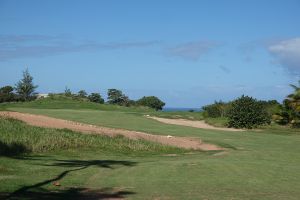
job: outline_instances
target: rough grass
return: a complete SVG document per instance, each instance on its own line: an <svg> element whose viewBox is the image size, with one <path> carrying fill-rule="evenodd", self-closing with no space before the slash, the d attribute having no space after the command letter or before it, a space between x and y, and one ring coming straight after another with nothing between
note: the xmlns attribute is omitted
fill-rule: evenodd
<svg viewBox="0 0 300 200"><path fill-rule="evenodd" d="M216 118L206 118L204 119L206 123L208 123L210 125L217 127L229 127L227 126L228 122L228 118L224 117L220 117Z"/></svg>
<svg viewBox="0 0 300 200"><path fill-rule="evenodd" d="M199 137L205 141L222 145L229 149L224 152L192 152L180 154L173 150L166 153L159 153L149 154L145 151L139 154L125 154L108 147L107 151L102 151L95 148L75 148L68 150L53 151L36 154L30 154L24 157L0 157L0 199L10 194L12 199L90 199L97 198L165 199L251 200L255 199L272 200L298 200L300 195L300 187L299 183L300 177L299 169L300 163L300 135L298 130L273 126L258 131L230 132L207 130L163 124L143 117L140 113L120 111L104 111L75 109L71 110L49 109L29 109L13 108L18 111L41 114L93 124L124 128L132 130L142 130L167 135L190 136ZM53 186L53 181L59 181L61 187Z"/></svg>
<svg viewBox="0 0 300 200"><path fill-rule="evenodd" d="M149 115L163 118L178 119L198 120L202 120L204 119L203 114L202 112L191 112L181 111L177 112L173 111L169 111L167 112L150 112L147 114L151 114Z"/></svg>
<svg viewBox="0 0 300 200"><path fill-rule="evenodd" d="M145 154L133 155L116 153L113 149L109 151L99 151L92 149L76 148L70 151L61 151L38 154L33 154L23 157L0 157L0 198L10 194L13 199L89 199L118 198L141 199L175 199L248 200L258 199L271 200L298 200L300 195L299 181L300 177L299 170L300 159L299 154L299 146L300 138L296 135L286 135L250 133L233 133L227 132L218 134L220 140L235 147L225 153L209 153L195 152L187 154ZM54 182L59 182L59 187L53 185Z"/></svg>
<svg viewBox="0 0 300 200"><path fill-rule="evenodd" d="M28 102L20 102L4 103L0 104L0 110L2 109L3 110L9 107L12 108L33 108L40 109L38 108L49 109L75 109L73 110L82 109L99 110L114 111L135 112L150 112L154 110L146 107L139 107L137 106L129 107L114 105L104 104L100 104L87 101L84 101L80 99L74 99L71 97L63 97L59 96L61 97L48 98L44 98Z"/></svg>
<svg viewBox="0 0 300 200"><path fill-rule="evenodd" d="M1 103L0 104L0 110L6 110L9 108L17 108L15 109L21 108L44 109L63 109L82 110L86 110L109 111L113 111L126 112L141 116L149 114L148 115L160 117L173 119L180 118L192 120L202 120L203 116L201 112L176 112L172 111L166 112L160 111L156 111L153 109L141 106L134 106L128 107L115 105L103 104L94 103L79 99L75 99L71 97L57 96L52 97L54 98L49 98L39 99L34 101L28 102Z"/></svg>
<svg viewBox="0 0 300 200"><path fill-rule="evenodd" d="M211 152L207 153L199 152L180 153L176 150L172 151L154 150L150 145L149 152L156 152L148 154L148 150L133 154L125 152L132 152L132 148L127 149L128 143L121 138L124 149L118 150L114 144L104 143L107 149L78 147L40 153L35 153L19 157L0 157L0 199L10 194L12 199L72 199L119 198L142 199L185 199L242 200L260 199L269 200L298 200L300 195L299 174L300 156L300 134L290 134L290 129L278 130L269 129L258 131L232 132L210 131L186 127L167 125L148 119L136 114L112 111L78 110L22 109L27 112L51 115L61 118L70 118L96 124L107 124L113 126L121 126L133 129L141 129L155 131L162 134L171 134L183 136L198 136L206 141L214 143L219 143L228 148L227 152ZM5 126L0 126L0 130L10 130L0 132L1 138L4 132L15 134L4 138L18 139L17 134L24 132L24 125L29 135L34 128L41 139L46 134L43 129L30 127L14 120L4 122ZM63 130L56 133L67 136L65 140L74 140L73 133ZM24 136L22 140L24 145L33 135L28 138ZM56 180L61 186L59 187L52 185ZM49 129L51 134L57 130ZM82 137L91 137L86 135Z"/></svg>
<svg viewBox="0 0 300 200"><path fill-rule="evenodd" d="M142 140L131 140L121 136L112 138L107 136L93 135L82 134L68 130L49 129L29 126L22 122L12 119L0 118L0 155L10 155L22 153L38 153L52 151L57 151L67 149L81 149L83 148L88 149L90 148L105 151L110 151L122 153L131 153L135 152L142 153L151 153L174 152L183 152L185 151L174 147L165 146L155 143Z"/></svg>
<svg viewBox="0 0 300 200"><path fill-rule="evenodd" d="M177 126L165 124L163 124L155 120L151 119L145 117L139 113L124 112L116 111L108 111L86 110L57 109L42 109L20 108L9 108L9 110L28 113L46 115L52 117L70 120L90 124L114 128L121 128L123 129L139 131L156 134L167 135L182 136L186 135L186 130L189 129L181 126ZM196 128L191 128L189 132L195 133ZM196 134L192 135L196 137Z"/></svg>
<svg viewBox="0 0 300 200"><path fill-rule="evenodd" d="M300 134L300 129L298 128L294 128L291 126L286 125L286 126L275 124L277 123L272 122L271 124L267 125L262 125L256 128L258 130L260 130L265 133L278 134L290 135L291 134ZM219 117L217 118L204 118L205 122L213 126L218 127L227 127L228 119L229 118L223 117Z"/></svg>

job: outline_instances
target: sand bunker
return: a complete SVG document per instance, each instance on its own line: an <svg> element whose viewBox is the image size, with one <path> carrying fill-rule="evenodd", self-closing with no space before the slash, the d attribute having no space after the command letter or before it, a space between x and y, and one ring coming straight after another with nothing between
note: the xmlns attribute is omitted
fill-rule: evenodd
<svg viewBox="0 0 300 200"><path fill-rule="evenodd" d="M213 150L222 150L222 148L212 144L207 144L202 142L199 138L181 137L170 136L156 135L136 131L132 131L121 129L110 128L86 124L65 120L49 117L41 115L36 115L24 113L12 112L0 112L0 116L5 117L17 119L25 122L30 125L49 128L64 129L68 129L84 133L88 133L105 135L113 137L113 136L122 135L128 138L136 140L138 139L142 139L167 145L174 146L187 149L191 149L208 151Z"/></svg>
<svg viewBox="0 0 300 200"><path fill-rule="evenodd" d="M187 126L196 128L207 129L213 130L230 131L245 131L241 129L227 128L215 127L208 124L203 121L195 121L183 119L171 119L148 116L145 116L148 118L156 120L163 123L176 125Z"/></svg>

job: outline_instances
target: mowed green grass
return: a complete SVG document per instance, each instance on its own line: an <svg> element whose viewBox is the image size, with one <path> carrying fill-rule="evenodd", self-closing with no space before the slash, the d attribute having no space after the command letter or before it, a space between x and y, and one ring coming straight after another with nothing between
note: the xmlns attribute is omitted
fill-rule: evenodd
<svg viewBox="0 0 300 200"><path fill-rule="evenodd" d="M115 105L105 104L101 104L90 102L85 100L81 100L79 99L75 100L70 97L55 97L53 98L43 98L28 102L21 102L1 103L0 106L0 110L5 110L6 108L10 108L14 107L19 108L31 108L40 109L38 108L47 109L71 109L76 110L80 109L99 110L114 111L135 112L151 112L154 110L146 107L128 107Z"/></svg>
<svg viewBox="0 0 300 200"><path fill-rule="evenodd" d="M300 193L300 144L300 135L298 130L280 128L266 129L259 131L232 132L205 130L164 124L144 117L144 111L122 110L74 109L62 109L24 108L6 108L10 110L40 114L92 124L148 132L155 134L199 137L205 141L229 148L223 152L186 152L173 149L165 150L157 148L150 153L145 152L135 153L133 149L119 150L110 147L108 151L96 149L92 144L90 148L74 147L63 148L58 151L51 151L39 153L32 153L25 157L0 157L0 192L12 192L24 189L32 191L31 196L43 196L47 195L56 199L75 199L81 195L80 191L87 188L90 193L96 192L104 197L123 197L131 199L247 199L299 199ZM59 177L60 187L53 186L52 182ZM12 131L17 134L27 128L32 129L28 126ZM45 131L41 129L42 134L50 130ZM119 142L111 140L112 143Z"/></svg>
<svg viewBox="0 0 300 200"><path fill-rule="evenodd" d="M85 135L81 137L76 133L68 131L32 127L13 120L7 120L1 123L0 130L1 140L5 142L14 141L27 145L29 138L37 142L28 144L28 146L37 145L39 141L43 143L43 138L57 137L56 141L65 141L77 139L78 146L68 146L60 145L57 150L50 148L45 151L40 151L38 147L36 152L26 155L0 157L0 197L12 193L11 199L63 199L75 199L79 197L86 198L90 195L99 195L103 197L122 197L132 199L246 199L298 199L300 194L299 180L300 176L299 170L300 158L299 136L297 134L285 135L266 133L236 133L235 137L222 132L224 140L236 144L235 149L229 149L224 152L188 152L175 149L154 148L146 143L139 144L143 146L149 146L149 154L141 148L141 152L135 153L134 148L128 148L128 141L119 138L115 141L110 140L111 144L107 144L102 137L97 138ZM58 181L61 186L53 186L54 181ZM109 146L103 149L103 143ZM244 143L239 139L244 136ZM115 148L116 143L121 148ZM57 143L53 139L51 143Z"/></svg>
<svg viewBox="0 0 300 200"><path fill-rule="evenodd" d="M0 118L0 155L7 155L12 156L17 155L20 153L39 153L69 149L83 149L87 148L89 149L93 148L98 151L100 150L108 152L111 151L123 153L141 153L144 155L145 153L180 152L185 152L185 150L174 147L166 146L156 143L143 140L131 140L122 136L118 136L113 138L108 136L89 134L84 134L65 129L60 130L56 129L48 129L37 127L29 126L23 122L12 119Z"/></svg>
<svg viewBox="0 0 300 200"><path fill-rule="evenodd" d="M157 134L167 135L171 133L174 135L186 135L186 133L182 133L181 126L178 126L163 124L155 120L145 117L144 113L136 112L108 111L96 110L89 110L83 109L79 110L63 109L46 109L24 108L8 108L8 110L27 113L38 114L44 115L57 118L66 119L80 122L97 125L115 128L120 128L130 130L142 131ZM191 129L190 134L192 134L196 129ZM187 130L186 128L182 130Z"/></svg>
<svg viewBox="0 0 300 200"><path fill-rule="evenodd" d="M101 104L85 101L79 99L75 100L69 97L65 97L59 96L61 97L53 97L53 99L49 98L34 100L36 101L27 102L5 103L0 104L0 111L9 109L14 108L47 109L61 109L82 110L86 110L109 111L113 111L131 113L135 113L140 115L144 115L149 114L153 116L168 118L181 118L193 120L203 120L203 115L199 112L186 112L188 111L176 112L172 111L168 112L157 112L150 108L139 106L134 106L128 107L116 105L105 104Z"/></svg>
<svg viewBox="0 0 300 200"><path fill-rule="evenodd" d="M217 131L201 129L189 127L165 124L152 119L146 118L143 114L136 112L105 111L91 110L81 110L59 109L42 109L20 108L9 108L9 110L27 113L38 114L44 115L57 118L71 120L84 123L122 129L141 131L153 134L165 135L182 136L200 137L202 140L223 146L236 148L240 145L249 145L258 139L269 139L269 134L276 133L278 138L281 135L295 134L299 133L298 130L288 129L273 130L255 131L234 132L224 131Z"/></svg>

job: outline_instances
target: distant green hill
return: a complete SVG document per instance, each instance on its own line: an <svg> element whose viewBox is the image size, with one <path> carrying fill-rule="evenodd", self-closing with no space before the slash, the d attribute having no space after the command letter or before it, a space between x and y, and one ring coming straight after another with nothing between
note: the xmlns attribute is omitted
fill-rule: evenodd
<svg viewBox="0 0 300 200"><path fill-rule="evenodd" d="M156 111L150 108L141 106L131 106L129 107L116 105L95 103L91 102L86 99L70 97L62 96L57 96L39 99L33 101L27 102L0 103L0 110L14 110L19 108L40 109L53 109L76 110L87 110L110 111L114 111L125 112L140 115L148 115L166 118L174 118L172 119L180 118L192 120L203 120L203 115L199 112L194 112L180 111L176 112L172 111Z"/></svg>
<svg viewBox="0 0 300 200"><path fill-rule="evenodd" d="M33 101L27 102L26 102L4 103L0 104L0 110L4 110L7 108L16 108L20 107L24 108L47 109L90 109L95 110L114 111L143 112L147 112L152 111L154 110L146 107L137 106L133 106L129 107L115 105L105 104L101 104L90 102L84 99L77 98L58 96L60 97L48 98L38 99Z"/></svg>

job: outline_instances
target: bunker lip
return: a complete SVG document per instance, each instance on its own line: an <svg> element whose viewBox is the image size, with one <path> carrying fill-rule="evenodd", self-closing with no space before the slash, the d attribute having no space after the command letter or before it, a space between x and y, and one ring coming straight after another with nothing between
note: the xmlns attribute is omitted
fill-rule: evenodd
<svg viewBox="0 0 300 200"><path fill-rule="evenodd" d="M172 119L149 116L146 116L147 118L155 120L163 123L175 125L185 126L197 128L214 130L225 131L233 131L235 132L244 131L243 129L227 128L216 127L208 124L203 121L195 121L183 119Z"/></svg>
<svg viewBox="0 0 300 200"><path fill-rule="evenodd" d="M3 111L5 112L0 112L0 117L14 118L15 119L20 120L30 125L34 126L50 128L63 129L68 129L79 132L89 134L97 134L106 135L112 137L119 135L135 140L141 139L159 143L165 145L173 146L181 148L199 150L207 151L211 151L224 150L216 145L204 143L198 138L183 137L156 135L146 133L137 131L133 131L121 129L110 128L81 123L76 122L67 120L59 119L42 115L37 115L25 113L12 112L8 111Z"/></svg>

